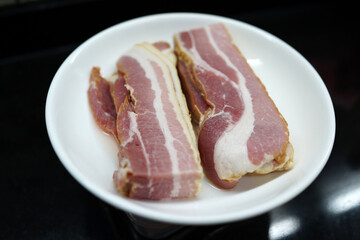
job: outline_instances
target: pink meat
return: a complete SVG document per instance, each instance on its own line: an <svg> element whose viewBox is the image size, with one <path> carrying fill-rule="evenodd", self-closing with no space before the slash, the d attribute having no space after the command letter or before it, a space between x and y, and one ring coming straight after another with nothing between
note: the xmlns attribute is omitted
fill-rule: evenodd
<svg viewBox="0 0 360 240"><path fill-rule="evenodd" d="M236 185L237 180L232 176L227 179L220 179L218 172L215 168L214 149L220 138L232 130L240 121L245 111L244 94L240 89L240 81L245 81L245 85L251 97L252 109L250 109L254 117L253 129L246 143L248 159L238 159L238 161L249 161L251 165L260 166L266 162L265 156L272 156L276 159L284 153L289 142L287 124L277 109L261 82L251 69L246 60L232 42L230 35L223 24L215 24L204 28L195 29L179 33L175 37L175 48L178 58L178 67L182 82L190 83L194 86L185 88L186 94L191 96L187 98L191 110L197 107L204 109L198 102L202 104L206 101L209 111L199 114L203 119L199 126L198 145L201 158L206 174L215 185L222 188L230 188ZM204 101L194 101L201 95ZM246 173L238 173L238 179ZM255 170L250 168L249 173ZM239 132L239 137L243 133Z"/></svg>
<svg viewBox="0 0 360 240"><path fill-rule="evenodd" d="M88 96L90 105L94 118L97 123L105 132L110 134L117 138L116 123L116 118L117 116L115 108L110 89L112 88L112 84L105 79L101 77L100 72L100 68L96 67L93 67L91 72L90 81L90 86L88 90Z"/></svg>
<svg viewBox="0 0 360 240"><path fill-rule="evenodd" d="M118 190L131 198L144 199L174 199L192 197L198 192L199 182L202 176L200 167L195 157L194 150L191 146L178 117L174 109L174 103L170 101L170 93L167 86L167 75L163 71L163 63L155 57L147 59L149 53L138 47L136 51L141 51L142 57L138 57L130 51L119 59L117 65L120 72L124 74L127 86L131 91L131 97L119 108L117 119L120 148L119 156L120 160L120 169L114 173L114 182ZM145 61L148 67L147 69L140 63ZM153 86L155 82L159 88L155 91ZM155 101L161 102L160 106L155 106Z"/></svg>
<svg viewBox="0 0 360 240"><path fill-rule="evenodd" d="M160 41L153 43L153 46L157 48L158 50L162 51L167 50L171 48L169 43L164 41Z"/></svg>
<svg viewBox="0 0 360 240"><path fill-rule="evenodd" d="M181 83L182 88L184 91L185 96L188 103L188 106L191 113L192 111L193 117L194 115L193 121L197 124L199 123L200 119L205 113L209 106L208 105L204 100L199 91L196 90L191 78L190 77L191 75L187 73L186 65L182 62L178 62L178 71L180 76L182 76Z"/></svg>
<svg viewBox="0 0 360 240"><path fill-rule="evenodd" d="M124 77L122 73L118 72L118 76L114 83L112 85L111 92L114 104L114 106L116 110L117 113L119 109L121 105L122 104L123 104L125 99L128 97L128 91L125 87L125 81Z"/></svg>

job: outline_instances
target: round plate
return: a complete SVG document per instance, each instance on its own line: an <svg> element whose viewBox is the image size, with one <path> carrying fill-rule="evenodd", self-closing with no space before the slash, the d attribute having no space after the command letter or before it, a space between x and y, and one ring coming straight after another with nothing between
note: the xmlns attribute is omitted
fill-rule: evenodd
<svg viewBox="0 0 360 240"><path fill-rule="evenodd" d="M222 223L248 218L268 211L292 199L310 185L324 167L332 149L335 133L335 118L331 99L321 78L305 58L283 41L260 29L240 21L213 15L190 13L171 13L147 16L120 23L97 34L78 47L63 63L54 77L48 93L46 105L46 122L49 136L54 149L64 166L76 180L92 193L106 202L129 213L150 219L170 223L196 225ZM291 171L271 173L267 175L247 176L242 178L236 188L229 190L220 190L214 187L204 177L202 190L196 198L178 201L144 201L134 200L121 196L115 189L112 178L113 172L118 168L117 147L111 136L104 134L96 124L91 113L87 96L90 72L93 66L100 66L103 77L109 77L116 69L116 60L135 43L146 41L152 42L164 40L172 44L173 35L177 32L207 25L222 21L229 29L234 41L242 52L255 72L262 81L279 110L288 122L291 142L295 150L294 159L295 165Z"/></svg>

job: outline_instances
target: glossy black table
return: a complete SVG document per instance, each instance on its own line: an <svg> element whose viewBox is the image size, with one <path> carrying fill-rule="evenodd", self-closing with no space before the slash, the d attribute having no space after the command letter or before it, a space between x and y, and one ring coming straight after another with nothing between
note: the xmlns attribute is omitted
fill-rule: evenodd
<svg viewBox="0 0 360 240"><path fill-rule="evenodd" d="M96 33L110 26L131 18L154 13L178 11L202 12L230 17L244 21L266 30L284 40L300 52L316 69L324 80L334 103L337 127L334 147L327 164L319 176L305 191L289 202L267 213L246 220L225 224L206 226L184 226L170 229L175 231L143 232L149 237L165 233L164 239L360 239L360 145L358 139L360 135L360 79L357 71L359 67L360 43L358 16L352 6L311 3L275 4L249 4L239 7L225 4L191 7L191 2L177 6L173 4L147 3L140 8L134 3L124 8L123 4L107 1L38 1L20 4L0 6L0 106L1 112L0 125L1 139L0 164L0 239L146 239L126 213L115 209L86 191L64 168L55 154L49 141L45 125L45 103L48 88L56 71L66 57L81 43Z"/></svg>

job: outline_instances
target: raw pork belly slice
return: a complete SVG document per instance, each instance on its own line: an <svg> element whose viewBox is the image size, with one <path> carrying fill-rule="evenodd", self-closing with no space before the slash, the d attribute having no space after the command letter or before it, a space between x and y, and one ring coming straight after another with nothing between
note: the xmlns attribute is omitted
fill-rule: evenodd
<svg viewBox="0 0 360 240"><path fill-rule="evenodd" d="M203 174L198 151L196 145L195 135L192 128L189 111L186 106L186 100L181 90L180 81L177 74L174 54L165 53L166 47L162 44L153 44L144 43L136 45L122 56L117 63L120 76L123 76L128 93L128 97L118 106L116 124L120 150L119 155L119 170L115 171L113 178L117 189L123 194L132 198L157 200L164 199L175 199L188 198L196 195L200 189L200 184Z"/></svg>
<svg viewBox="0 0 360 240"><path fill-rule="evenodd" d="M289 141L289 133L286 122L269 96L264 86L254 73L241 53L233 43L230 34L223 24L219 23L200 28L174 34L175 50L178 60L178 69L181 81L194 122L198 127L198 146L204 170L209 179L217 186L221 188L233 188L242 176L248 173L256 173L263 174L278 170L286 170L291 168L293 164L293 149Z"/></svg>

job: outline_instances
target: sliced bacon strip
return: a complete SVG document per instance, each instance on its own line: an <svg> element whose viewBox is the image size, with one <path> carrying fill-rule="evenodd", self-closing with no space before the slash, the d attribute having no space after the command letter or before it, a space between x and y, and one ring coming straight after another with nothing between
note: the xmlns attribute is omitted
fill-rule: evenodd
<svg viewBox="0 0 360 240"><path fill-rule="evenodd" d="M200 129L198 136L198 145L202 162L206 174L215 185L222 188L232 188L241 177L248 173L266 173L276 170L284 170L292 167L293 150L289 140L289 133L286 122L269 96L264 86L247 63L246 59L232 42L231 36L223 24L215 24L205 27L175 34L175 49L178 59L178 68L182 83L186 92L189 107Z"/></svg>
<svg viewBox="0 0 360 240"><path fill-rule="evenodd" d="M190 119L174 63L169 56L150 44L145 43L136 45L121 57L117 63L118 70L124 76L125 85L130 95L119 108L117 116L117 128L120 144L119 158L120 162L120 167L113 176L116 187L123 194L132 198L141 199L173 199L188 198L196 195L199 190L202 173L198 151L196 147L195 136L192 130Z"/></svg>
<svg viewBox="0 0 360 240"><path fill-rule="evenodd" d="M90 105L94 118L97 123L103 130L105 132L112 135L117 139L116 122L117 115L113 99L111 93L112 83L101 77L100 72L100 67L93 67L91 72L90 79L90 85L88 91L88 96Z"/></svg>

